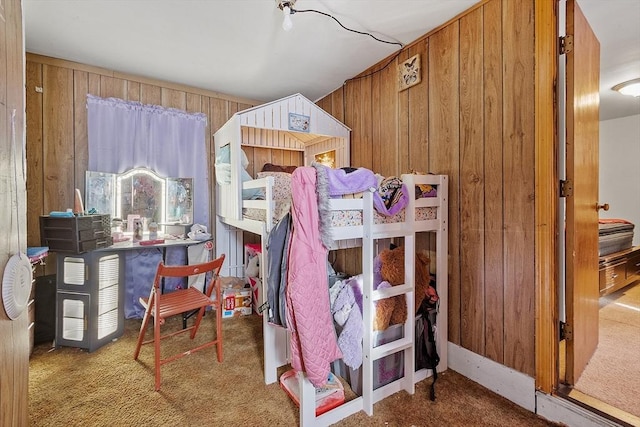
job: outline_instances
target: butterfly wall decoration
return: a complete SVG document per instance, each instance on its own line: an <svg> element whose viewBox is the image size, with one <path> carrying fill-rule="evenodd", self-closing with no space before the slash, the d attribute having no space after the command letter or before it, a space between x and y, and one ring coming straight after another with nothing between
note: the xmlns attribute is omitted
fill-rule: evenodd
<svg viewBox="0 0 640 427"><path fill-rule="evenodd" d="M399 77L399 91L401 91L417 84L421 82L421 67L420 54L417 54L398 65Z"/></svg>

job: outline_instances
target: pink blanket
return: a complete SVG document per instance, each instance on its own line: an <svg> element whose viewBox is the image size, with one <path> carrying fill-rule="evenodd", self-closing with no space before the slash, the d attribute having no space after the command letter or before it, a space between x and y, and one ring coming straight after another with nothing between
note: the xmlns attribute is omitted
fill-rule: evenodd
<svg viewBox="0 0 640 427"><path fill-rule="evenodd" d="M286 291L287 307L287 324L291 334L292 367L298 371L305 371L311 383L316 387L324 386L328 378L331 362L342 357L338 346L330 310L327 268L327 252L320 239L318 205L316 193L316 170L312 167L299 167L293 172L291 186L293 207L292 212L293 229L289 254L288 278Z"/></svg>

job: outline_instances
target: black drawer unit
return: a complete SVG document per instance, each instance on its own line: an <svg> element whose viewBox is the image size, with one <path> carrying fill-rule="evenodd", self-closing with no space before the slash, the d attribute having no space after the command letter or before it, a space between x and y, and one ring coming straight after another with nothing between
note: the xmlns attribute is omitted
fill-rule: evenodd
<svg viewBox="0 0 640 427"><path fill-rule="evenodd" d="M49 251L78 254L83 253L96 249L105 248L112 245L110 221L110 215L84 215L82 216L66 217L44 216L40 216L41 245L49 247Z"/></svg>
<svg viewBox="0 0 640 427"><path fill-rule="evenodd" d="M37 277L35 281L35 316L34 339L34 344L48 343L54 342L55 338L55 332L56 292L56 274Z"/></svg>

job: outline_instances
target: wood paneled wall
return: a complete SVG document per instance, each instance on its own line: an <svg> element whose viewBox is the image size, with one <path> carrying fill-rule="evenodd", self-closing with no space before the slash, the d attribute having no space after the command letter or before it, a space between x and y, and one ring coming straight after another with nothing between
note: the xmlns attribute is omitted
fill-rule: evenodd
<svg viewBox="0 0 640 427"><path fill-rule="evenodd" d="M2 239L0 241L0 275L4 275L6 265L10 257L17 253L26 251L26 212L25 175L22 168L24 156L23 144L24 138L24 78L21 0L0 0L0 211ZM0 307L0 426L28 426L28 413L29 317L27 309L15 320L10 320L4 309ZM0 282L0 288L5 285Z"/></svg>
<svg viewBox="0 0 640 427"><path fill-rule="evenodd" d="M149 104L181 109L190 112L201 112L207 115L206 143L208 147L211 177L213 174L214 155L212 141L212 134L236 112L257 105L257 101L240 99L194 88L136 77L85 65L27 53L26 83L27 111L27 145L28 243L32 246L40 246L39 216L54 210L63 210L73 206L74 189L79 188L84 196L85 176L88 163L88 146L86 96L91 94L103 97L114 97ZM264 159L280 161L284 155L256 153L259 158L254 160L254 152L249 150L247 154L252 164L261 163ZM47 274L56 273L53 253L48 259ZM212 187L211 200L215 199ZM210 216L214 217L213 207Z"/></svg>
<svg viewBox="0 0 640 427"><path fill-rule="evenodd" d="M535 375L535 357L534 144L534 0L487 0L352 79L337 90L318 101L318 105L351 128L351 163L388 176L414 171L448 174L450 178L449 211L449 340L472 351L528 375ZM206 113L210 120L206 137L213 166L212 134L235 112L258 103L233 97L35 55L27 55L28 243L39 245L38 215L72 206L74 188L84 189L84 174L87 166L86 93ZM300 164L301 160L289 151L246 148L252 175L265 163ZM422 66L421 83L401 92L397 88L397 65L419 52ZM347 273L359 273L359 249L337 253L339 267ZM423 236L417 247L433 247L432 238Z"/></svg>
<svg viewBox="0 0 640 427"><path fill-rule="evenodd" d="M325 110L344 121L352 130L352 165L370 168L384 175L397 175L413 170L449 175L449 341L530 376L535 375L534 189L534 77L534 0L490 0L473 8L402 50L398 55L381 61L317 103ZM422 68L421 83L398 93L397 65L417 53L421 54ZM340 259L345 271L353 267L348 259Z"/></svg>
<svg viewBox="0 0 640 427"><path fill-rule="evenodd" d="M39 216L54 210L63 210L73 206L74 189L79 188L84 196L85 178L88 162L88 146L86 96L90 94L105 98L111 97L194 112L202 112L208 116L206 140L211 176L215 159L213 135L234 113L261 104L257 101L237 98L200 89L123 74L91 66L33 54L27 54L26 81L27 100L28 228L28 241L31 246L40 246ZM302 165L302 156L300 152L244 147L249 161L248 172L253 176L267 163L287 165ZM55 254L50 254L45 272L39 270L39 274L55 274ZM216 218L213 203L215 186L211 187L210 198L212 202L210 218ZM247 242L255 242L255 237L247 233L246 238Z"/></svg>

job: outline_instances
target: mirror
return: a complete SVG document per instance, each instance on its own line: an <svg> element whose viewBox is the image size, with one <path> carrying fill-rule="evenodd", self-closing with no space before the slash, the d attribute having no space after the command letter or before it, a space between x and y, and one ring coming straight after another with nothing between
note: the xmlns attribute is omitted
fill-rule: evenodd
<svg viewBox="0 0 640 427"><path fill-rule="evenodd" d="M106 214L110 214L111 218L115 218L116 206L116 174L90 171L86 171L86 183L85 206L88 210L95 209L97 213Z"/></svg>
<svg viewBox="0 0 640 427"><path fill-rule="evenodd" d="M166 207L166 222L171 223L181 223L186 224L191 223L193 210L192 197L192 178L167 178L167 189L166 193L168 197Z"/></svg>
<svg viewBox="0 0 640 427"><path fill-rule="evenodd" d="M117 176L116 181L116 206L117 218L126 219L133 215L139 215L143 220L143 224L148 224L149 222L164 223L164 213L166 185L165 180L157 175L152 170L141 168L136 168Z"/></svg>
<svg viewBox="0 0 640 427"><path fill-rule="evenodd" d="M163 178L150 169L144 168L135 168L120 174L115 174L91 171L86 171L86 185L85 206L87 210L95 209L96 213L105 214L110 214L112 218L118 218L125 220L132 216L139 216L145 228L151 221L160 224L190 224L193 218L193 178Z"/></svg>

